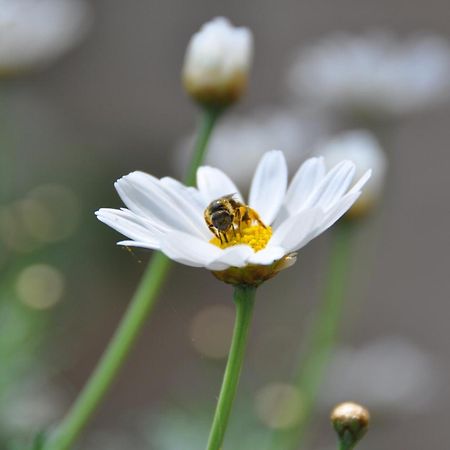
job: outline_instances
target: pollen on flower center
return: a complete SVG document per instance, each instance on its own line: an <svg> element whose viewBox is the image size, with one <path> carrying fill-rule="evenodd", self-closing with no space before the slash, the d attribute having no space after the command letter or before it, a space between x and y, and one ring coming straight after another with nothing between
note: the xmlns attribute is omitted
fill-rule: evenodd
<svg viewBox="0 0 450 450"><path fill-rule="evenodd" d="M226 232L227 242L222 238L222 243L218 237L212 238L209 242L221 248L225 248L240 244L246 244L253 248L256 252L265 248L272 234L272 230L270 226L264 227L258 224L249 226L244 223L239 230L235 230L235 232L231 229Z"/></svg>
<svg viewBox="0 0 450 450"><path fill-rule="evenodd" d="M210 229L215 235L209 242L221 248L226 248L241 244L249 245L256 252L265 248L272 235L272 230L270 226L266 226L261 220L256 212L252 208L232 200L225 198L214 202L210 206L205 212L205 217Z"/></svg>

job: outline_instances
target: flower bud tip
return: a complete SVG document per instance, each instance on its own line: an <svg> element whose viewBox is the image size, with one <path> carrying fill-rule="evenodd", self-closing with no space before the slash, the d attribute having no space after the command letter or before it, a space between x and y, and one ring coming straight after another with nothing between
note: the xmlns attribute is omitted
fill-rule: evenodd
<svg viewBox="0 0 450 450"><path fill-rule="evenodd" d="M360 405L352 402L347 402L337 405L333 410L331 416L331 421L341 443L341 448L345 450L350 450L354 448L358 441L360 441L367 431L368 429L370 419L370 415L367 409Z"/></svg>

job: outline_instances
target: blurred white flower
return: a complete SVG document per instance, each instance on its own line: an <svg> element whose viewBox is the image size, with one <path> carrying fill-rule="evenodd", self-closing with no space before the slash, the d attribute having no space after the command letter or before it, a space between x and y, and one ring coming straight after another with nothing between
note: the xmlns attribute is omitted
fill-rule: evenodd
<svg viewBox="0 0 450 450"><path fill-rule="evenodd" d="M20 72L45 65L52 61L67 51L80 41L87 31L91 23L92 17L90 6L83 0L0 0L0 72L7 74Z"/></svg>
<svg viewBox="0 0 450 450"><path fill-rule="evenodd" d="M239 98L246 86L252 60L253 48L253 38L249 29L233 27L227 19L222 17L218 17L200 27L200 31L193 35L188 45L183 68L183 79L186 90L198 101L202 103L218 105L226 105L233 102Z"/></svg>
<svg viewBox="0 0 450 450"><path fill-rule="evenodd" d="M427 411L433 404L435 399L442 387L443 377L435 358L403 338L390 336L382 338L358 349L354 349L343 347L337 349L327 373L327 380L322 391L321 404L328 410L330 404L342 402L351 398L371 407L371 411L380 411L396 413L417 413Z"/></svg>
<svg viewBox="0 0 450 450"><path fill-rule="evenodd" d="M325 132L326 125L316 117L309 117L305 114L301 114L295 111L268 108L259 110L244 116L234 115L228 116L221 120L214 131L209 144L205 163L219 168L232 175L235 182L244 192L248 190L252 175L255 167L267 148L282 148L289 167L297 167L305 158L313 145ZM175 163L179 172L184 173L193 152L195 136L190 136L180 141L175 152Z"/></svg>
<svg viewBox="0 0 450 450"><path fill-rule="evenodd" d="M367 183L360 197L346 214L355 217L363 216L372 211L380 199L383 190L387 168L387 157L374 136L370 132L362 130L356 130L342 133L318 148L317 153L325 158L325 163L327 167L332 167L344 160L349 160L353 161L356 167L356 178L362 176L367 170L372 169L372 175L370 179Z"/></svg>
<svg viewBox="0 0 450 450"><path fill-rule="evenodd" d="M400 116L448 99L450 92L450 45L446 39L433 35L417 35L405 40L396 39L391 33L380 31L373 31L360 35L350 35L342 32L328 37L300 52L289 73L288 80L291 89L300 96L324 107L346 113L379 116Z"/></svg>

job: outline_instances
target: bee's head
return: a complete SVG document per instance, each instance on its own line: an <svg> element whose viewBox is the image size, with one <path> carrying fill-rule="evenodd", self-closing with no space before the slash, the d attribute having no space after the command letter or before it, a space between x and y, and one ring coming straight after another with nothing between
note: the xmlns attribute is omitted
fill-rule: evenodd
<svg viewBox="0 0 450 450"><path fill-rule="evenodd" d="M233 206L231 202L229 197L225 197L218 199L211 202L206 211L207 211L211 224L218 230L224 232L228 230L232 224L234 217Z"/></svg>
<svg viewBox="0 0 450 450"><path fill-rule="evenodd" d="M232 224L233 220L233 216L228 209L224 208L211 213L211 219L212 225L217 229L224 232L228 230Z"/></svg>

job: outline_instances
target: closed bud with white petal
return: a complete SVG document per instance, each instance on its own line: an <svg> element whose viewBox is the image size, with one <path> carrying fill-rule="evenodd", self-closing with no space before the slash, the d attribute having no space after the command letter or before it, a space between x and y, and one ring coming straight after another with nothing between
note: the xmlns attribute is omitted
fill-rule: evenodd
<svg viewBox="0 0 450 450"><path fill-rule="evenodd" d="M199 32L193 35L187 48L182 75L185 88L194 99L201 104L214 107L223 107L235 102L241 97L246 87L253 54L253 37L249 29L241 27L233 27L226 18L218 17L203 25Z"/></svg>
<svg viewBox="0 0 450 450"><path fill-rule="evenodd" d="M330 168L344 160L349 160L354 162L356 169L356 177L359 177L368 170L372 169L372 175L360 197L353 205L347 213L347 218L356 219L365 216L371 212L378 203L382 195L387 171L387 159L385 154L375 137L369 132L362 130L356 130L342 133L319 148L317 152L325 158L325 164Z"/></svg>

